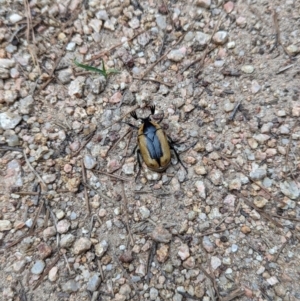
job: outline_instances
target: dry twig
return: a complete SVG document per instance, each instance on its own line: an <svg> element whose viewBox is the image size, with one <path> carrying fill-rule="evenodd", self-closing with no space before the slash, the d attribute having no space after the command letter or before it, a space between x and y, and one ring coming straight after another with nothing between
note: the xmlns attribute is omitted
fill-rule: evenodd
<svg viewBox="0 0 300 301"><path fill-rule="evenodd" d="M132 112L138 109L140 107L137 105L135 106L130 110L126 113L124 114L118 119L108 126L102 129L103 130L105 130L109 128L115 124L121 121L121 120Z"/></svg>
<svg viewBox="0 0 300 301"><path fill-rule="evenodd" d="M86 60L86 62L92 61L102 57L103 56L110 52L110 51L123 45L124 43L129 42L133 40L138 36L144 33L145 32L147 31L145 30L144 30L140 32L135 35L131 38L129 39L124 42L119 43L113 46L108 49L103 51L98 54L96 54L89 59Z"/></svg>
<svg viewBox="0 0 300 301"><path fill-rule="evenodd" d="M261 209L259 208L255 205L249 200L240 193L236 192L233 193L240 198L242 198L247 205L252 208L259 212L259 213L271 222L278 227L282 228L283 227L282 224L281 224L272 218L271 215L270 215Z"/></svg>
<svg viewBox="0 0 300 301"><path fill-rule="evenodd" d="M137 295L138 293L139 295L138 289L134 282L132 280L130 276L124 268L123 266L115 254L113 254L113 257L116 262L117 262L124 274L124 275L128 280L134 289Z"/></svg>
<svg viewBox="0 0 300 301"><path fill-rule="evenodd" d="M244 295L244 291L243 291L239 289L236 290L232 292L226 297L220 298L220 301L230 301L238 297L242 297L240 296Z"/></svg>
<svg viewBox="0 0 300 301"><path fill-rule="evenodd" d="M45 276L48 275L49 272L59 260L61 255L60 252L60 250L55 258L48 266L44 271L42 275L40 277L35 285L34 284L33 290L34 290L41 284L44 279Z"/></svg>
<svg viewBox="0 0 300 301"><path fill-rule="evenodd" d="M60 54L55 61L54 65L52 69L49 74L49 78L39 89L34 92L37 94L38 94L47 87L50 82L54 79L53 75L58 65L62 58L65 51L67 45L70 41L72 37L73 31L73 29L72 28L68 36L68 37L65 42L60 53Z"/></svg>
<svg viewBox="0 0 300 301"><path fill-rule="evenodd" d="M151 264L153 260L156 250L157 246L157 244L154 240L152 243L152 247L150 251L150 253L148 257L147 270L146 281L148 285L150 281Z"/></svg>
<svg viewBox="0 0 300 301"><path fill-rule="evenodd" d="M88 213L89 215L90 213L90 207L89 200L88 196L87 189L86 185L84 185L84 194L85 198L86 206ZM82 158L81 160L81 164L82 174L83 182L86 183L87 183L86 171L85 168L84 163Z"/></svg>
<svg viewBox="0 0 300 301"><path fill-rule="evenodd" d="M128 207L128 203L127 198L125 193L124 184L122 181L122 196L123 196L122 198L124 202L124 205L123 205L125 213L126 225L129 237L130 237L131 244L133 247L134 243L134 242L129 225Z"/></svg>
<svg viewBox="0 0 300 301"><path fill-rule="evenodd" d="M162 84L169 87L172 87L176 84L165 82L164 81L152 78L145 78L141 79L138 77L133 77L133 79L141 80L146 81L151 81L153 82Z"/></svg>
<svg viewBox="0 0 300 301"><path fill-rule="evenodd" d="M125 181L131 181L131 179L129 178L127 178L120 176L112 174L99 170L94 169L93 171L97 173L103 174L110 177L120 180Z"/></svg>
<svg viewBox="0 0 300 301"><path fill-rule="evenodd" d="M283 44L281 40L281 36L280 31L278 20L278 15L276 11L277 10L273 10L273 16L272 14L275 29L276 35L276 44L280 44L281 45L283 49L287 56L288 55L290 58L290 55L286 48Z"/></svg>
<svg viewBox="0 0 300 301"><path fill-rule="evenodd" d="M96 128L94 131L90 133L86 139L81 145L79 149L74 153L72 154L72 158L73 157L77 156L84 147L90 142L94 135L97 130Z"/></svg>
<svg viewBox="0 0 300 301"><path fill-rule="evenodd" d="M23 150L23 154L26 162L28 166L32 171L35 175L39 181L41 185L42 189L42 190L47 191L47 186L40 176L39 175L32 166L29 161L25 150Z"/></svg>
<svg viewBox="0 0 300 301"><path fill-rule="evenodd" d="M187 32L185 32L173 46L163 55L156 61L147 69L146 70L139 78L139 80L143 80L143 79L155 66L167 56L172 49L174 49L177 45L181 43L185 36Z"/></svg>
<svg viewBox="0 0 300 301"><path fill-rule="evenodd" d="M278 251L278 254L277 252L275 259L274 257L274 262L278 262L277 261L281 253L285 247L288 243L290 241L286 240L282 245Z"/></svg>

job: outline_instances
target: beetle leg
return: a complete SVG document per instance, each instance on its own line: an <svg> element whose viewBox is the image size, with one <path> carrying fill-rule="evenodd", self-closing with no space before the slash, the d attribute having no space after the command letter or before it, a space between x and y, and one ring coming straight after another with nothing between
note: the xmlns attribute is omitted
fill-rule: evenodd
<svg viewBox="0 0 300 301"><path fill-rule="evenodd" d="M150 105L151 115L154 115L155 111L155 105L151 106Z"/></svg>
<svg viewBox="0 0 300 301"><path fill-rule="evenodd" d="M136 180L140 174L141 172L142 167L141 158L140 160L141 154L140 149L138 149L136 153L137 153L137 159L139 167L138 173L137 174L135 178L135 183L136 181Z"/></svg>
<svg viewBox="0 0 300 301"><path fill-rule="evenodd" d="M133 128L138 130L140 128L130 123L126 122L121 122L128 125Z"/></svg>
<svg viewBox="0 0 300 301"><path fill-rule="evenodd" d="M179 156L176 150L172 144L170 144L170 147L174 152L176 156L176 158L181 165L182 165L186 172L187 173L188 173L187 169L184 165Z"/></svg>
<svg viewBox="0 0 300 301"><path fill-rule="evenodd" d="M130 114L134 119L138 120L139 118L137 116L136 111L131 112Z"/></svg>
<svg viewBox="0 0 300 301"><path fill-rule="evenodd" d="M130 155L125 155L125 157L130 157L136 152L138 145L136 145Z"/></svg>

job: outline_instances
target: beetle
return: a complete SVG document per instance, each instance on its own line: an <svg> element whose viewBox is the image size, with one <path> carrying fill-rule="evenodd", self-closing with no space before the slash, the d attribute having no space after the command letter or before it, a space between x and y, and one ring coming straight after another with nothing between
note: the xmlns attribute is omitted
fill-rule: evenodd
<svg viewBox="0 0 300 301"><path fill-rule="evenodd" d="M133 118L137 120L142 120L142 125L138 129L137 146L138 148L137 153L138 163L141 170L141 164L140 155L149 169L156 172L161 172L165 171L170 164L171 160L171 148L175 154L177 159L181 164L184 168L187 173L187 170L180 159L178 153L174 147L174 143L171 138L167 136L158 123L151 120L151 115L154 115L155 111L155 106L151 106L150 109L151 113L148 117L144 118L139 118L134 110L130 113ZM129 123L128 125L132 126L137 128Z"/></svg>

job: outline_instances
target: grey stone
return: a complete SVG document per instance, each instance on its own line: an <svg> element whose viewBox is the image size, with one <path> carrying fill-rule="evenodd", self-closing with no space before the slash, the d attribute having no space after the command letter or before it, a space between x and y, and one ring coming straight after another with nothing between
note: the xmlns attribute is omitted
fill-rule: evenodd
<svg viewBox="0 0 300 301"><path fill-rule="evenodd" d="M93 157L87 154L87 155L84 156L84 165L86 169L92 169L96 166L97 162Z"/></svg>
<svg viewBox="0 0 300 301"><path fill-rule="evenodd" d="M165 29L167 24L166 20L166 16L158 15L156 17L156 22L158 27L163 30Z"/></svg>
<svg viewBox="0 0 300 301"><path fill-rule="evenodd" d="M108 15L106 10L100 10L95 14L96 18L97 18L104 21L108 20Z"/></svg>
<svg viewBox="0 0 300 301"><path fill-rule="evenodd" d="M101 279L98 274L94 274L89 280L87 284L87 290L91 291L93 292L97 290L101 282Z"/></svg>
<svg viewBox="0 0 300 301"><path fill-rule="evenodd" d="M70 248L75 240L75 236L72 234L66 234L61 236L60 244L61 248Z"/></svg>
<svg viewBox="0 0 300 301"><path fill-rule="evenodd" d="M70 68L62 70L61 69L58 73L58 78L63 84L67 84L71 82L71 78L73 73L72 74L72 69Z"/></svg>
<svg viewBox="0 0 300 301"><path fill-rule="evenodd" d="M108 249L108 244L106 240L102 240L101 242L95 245L95 251L96 257L97 255L100 259L103 256Z"/></svg>
<svg viewBox="0 0 300 301"><path fill-rule="evenodd" d="M15 66L15 61L12 59L10 59L0 58L0 67L3 68L7 69L11 68Z"/></svg>
<svg viewBox="0 0 300 301"><path fill-rule="evenodd" d="M73 250L74 254L78 255L90 249L91 247L91 242L88 238L84 237L82 237L75 241Z"/></svg>
<svg viewBox="0 0 300 301"><path fill-rule="evenodd" d="M34 264L31 269L31 273L34 274L38 275L42 273L45 267L45 262L42 260L37 260Z"/></svg>
<svg viewBox="0 0 300 301"><path fill-rule="evenodd" d="M13 129L19 124L22 119L23 118L19 115L9 112L3 112L5 113L0 113L0 128L5 129Z"/></svg>
<svg viewBox="0 0 300 301"><path fill-rule="evenodd" d="M153 287L150 289L150 300L156 300L156 298L157 298L159 293L157 289Z"/></svg>
<svg viewBox="0 0 300 301"><path fill-rule="evenodd" d="M5 231L7 231L11 229L12 227L12 225L10 221L8 220L0 220L0 232Z"/></svg>
<svg viewBox="0 0 300 301"><path fill-rule="evenodd" d="M20 104L19 109L20 113L24 114L28 114L32 111L33 107L34 100L32 96L30 95L28 95L28 96L20 100Z"/></svg>
<svg viewBox="0 0 300 301"><path fill-rule="evenodd" d="M286 181L282 183L280 183L280 188L282 193L291 199L297 199L299 196L299 189L297 183L294 181Z"/></svg>
<svg viewBox="0 0 300 301"><path fill-rule="evenodd" d="M79 283L72 279L73 280L66 281L68 282L63 282L61 286L62 291L69 293L77 292L78 291L80 286Z"/></svg>

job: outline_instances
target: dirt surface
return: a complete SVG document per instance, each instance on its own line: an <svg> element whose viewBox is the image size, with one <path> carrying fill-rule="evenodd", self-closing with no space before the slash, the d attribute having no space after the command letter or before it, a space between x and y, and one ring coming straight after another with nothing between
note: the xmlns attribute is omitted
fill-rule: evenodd
<svg viewBox="0 0 300 301"><path fill-rule="evenodd" d="M0 248L0 300L7 300L224 300L300 300L300 233L299 127L300 105L300 72L298 60L300 49L300 2L295 0L277 1L138 1L132 0L94 1L10 1L0 0ZM138 163L134 151L138 132L127 124L141 125L128 114L134 110L141 117L148 117L151 104L157 107L152 119L158 121L163 117L160 126L174 142L187 172L172 153L171 165L161 174L150 171L144 163L137 179ZM98 68L96 72L81 68L78 63ZM103 62L108 75L103 76Z"/></svg>

